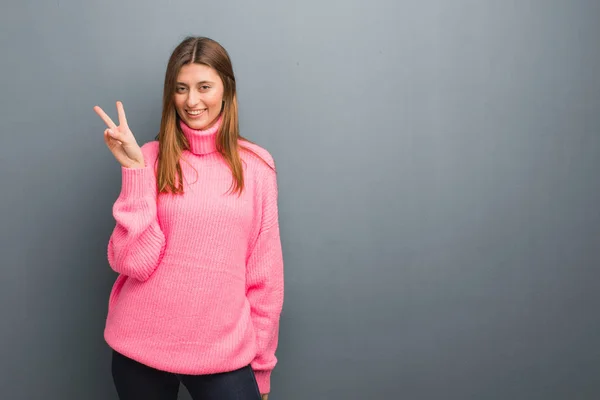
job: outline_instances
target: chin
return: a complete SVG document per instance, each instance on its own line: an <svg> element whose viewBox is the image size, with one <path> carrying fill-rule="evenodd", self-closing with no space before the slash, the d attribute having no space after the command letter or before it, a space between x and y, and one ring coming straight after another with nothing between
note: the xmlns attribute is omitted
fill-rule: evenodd
<svg viewBox="0 0 600 400"><path fill-rule="evenodd" d="M183 121L190 127L197 130L205 130L209 128L217 121L218 117L211 120L209 120L206 118L197 119L183 118Z"/></svg>
<svg viewBox="0 0 600 400"><path fill-rule="evenodd" d="M203 130L207 128L208 126L208 124L206 122L202 121L188 121L190 120L186 121L187 125L194 129L199 130Z"/></svg>

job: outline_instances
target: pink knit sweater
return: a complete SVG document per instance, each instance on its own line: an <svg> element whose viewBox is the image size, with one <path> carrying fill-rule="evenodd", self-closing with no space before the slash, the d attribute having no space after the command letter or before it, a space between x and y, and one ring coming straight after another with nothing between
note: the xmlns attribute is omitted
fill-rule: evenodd
<svg viewBox="0 0 600 400"><path fill-rule="evenodd" d="M247 151L240 151L244 166L245 188L241 196L229 193L233 177L223 157L216 151L215 135L221 121L206 131L196 131L181 122L181 127L190 144L190 151L183 151L181 164L184 176L184 195L160 194L157 198L155 161L158 153L158 141L153 141L142 146L146 167L139 169L122 168L122 188L112 210L116 223L108 245L108 260L111 267L119 274L111 291L104 335L109 347L150 367L181 374L208 374L229 371L251 364L261 393L270 392L270 374L276 363L275 351L278 343L279 320L283 302L283 262L279 231L276 173L259 158ZM273 160L267 151L254 144L240 142L241 146L250 148L274 168Z"/></svg>

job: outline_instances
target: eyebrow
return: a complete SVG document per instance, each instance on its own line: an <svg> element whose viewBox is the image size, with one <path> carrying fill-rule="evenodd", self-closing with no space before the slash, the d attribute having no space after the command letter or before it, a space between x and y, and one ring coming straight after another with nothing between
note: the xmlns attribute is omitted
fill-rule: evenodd
<svg viewBox="0 0 600 400"><path fill-rule="evenodd" d="M213 84L213 82L205 80L197 83L197 85L206 84ZM188 85L182 82L177 82L177 85L179 85L183 86L188 87Z"/></svg>

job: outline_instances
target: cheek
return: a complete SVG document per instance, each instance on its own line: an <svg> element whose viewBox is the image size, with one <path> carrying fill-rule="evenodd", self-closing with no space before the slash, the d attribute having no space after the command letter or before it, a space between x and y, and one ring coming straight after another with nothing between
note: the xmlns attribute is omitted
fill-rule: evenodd
<svg viewBox="0 0 600 400"><path fill-rule="evenodd" d="M220 96L213 96L206 102L210 105L209 106L213 108L220 109L222 101L222 97Z"/></svg>
<svg viewBox="0 0 600 400"><path fill-rule="evenodd" d="M220 91L216 91L209 96L209 100L210 104L214 107L220 108L223 100L223 90L218 90Z"/></svg>
<svg viewBox="0 0 600 400"><path fill-rule="evenodd" d="M184 106L185 100L183 97L183 96L176 95L174 98L174 104L176 108L180 109Z"/></svg>

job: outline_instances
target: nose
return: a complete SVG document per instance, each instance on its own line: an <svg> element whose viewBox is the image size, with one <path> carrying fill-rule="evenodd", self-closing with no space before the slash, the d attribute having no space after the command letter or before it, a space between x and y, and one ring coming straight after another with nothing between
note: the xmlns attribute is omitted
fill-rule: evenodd
<svg viewBox="0 0 600 400"><path fill-rule="evenodd" d="M190 90L188 95L186 104L189 108L193 108L194 107L199 103L200 99L200 95L194 90Z"/></svg>

